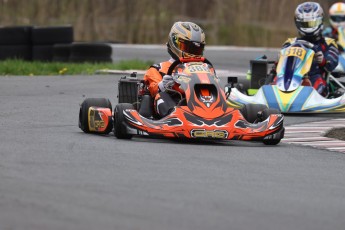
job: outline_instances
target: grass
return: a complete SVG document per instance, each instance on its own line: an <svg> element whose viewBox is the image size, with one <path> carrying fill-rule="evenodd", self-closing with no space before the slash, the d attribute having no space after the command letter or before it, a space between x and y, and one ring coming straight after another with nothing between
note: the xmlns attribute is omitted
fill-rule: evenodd
<svg viewBox="0 0 345 230"><path fill-rule="evenodd" d="M121 61L117 63L74 63L52 62L44 62L34 61L32 62L20 60L5 60L0 62L0 75L11 76L21 76L26 75L30 76L47 75L90 75L94 74L96 70L104 69L115 70L127 70L131 69L142 70L149 69L147 68L154 63L151 61L129 60L125 61Z"/></svg>

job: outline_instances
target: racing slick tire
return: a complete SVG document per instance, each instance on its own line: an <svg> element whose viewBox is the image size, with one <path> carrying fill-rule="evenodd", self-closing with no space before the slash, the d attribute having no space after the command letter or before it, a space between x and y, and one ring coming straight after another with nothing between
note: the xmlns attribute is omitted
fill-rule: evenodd
<svg viewBox="0 0 345 230"><path fill-rule="evenodd" d="M241 109L240 107L240 111L243 116L248 122L253 123L259 120L258 113L258 112L263 111L267 109L268 109L266 105L260 104L245 104Z"/></svg>
<svg viewBox="0 0 345 230"><path fill-rule="evenodd" d="M112 106L110 101L108 100L110 99L102 98L88 98L84 100L80 107L79 118L79 128L81 128L83 132L87 133L91 133L90 129L89 131L89 127L88 112L90 107L95 106L99 107L108 108L112 111ZM100 134L109 134L112 130L113 126L112 123L109 123L105 131Z"/></svg>
<svg viewBox="0 0 345 230"><path fill-rule="evenodd" d="M114 136L119 139L130 139L134 136L132 134L128 134L127 131L127 129L124 123L125 122L124 118L123 111L127 109L134 109L134 107L132 104L126 103L121 103L117 105L116 106L114 110L114 117L113 121L114 127Z"/></svg>
<svg viewBox="0 0 345 230"><path fill-rule="evenodd" d="M280 110L274 109L269 108L262 111L262 119L265 120L272 114L281 114ZM263 143L266 145L276 145L282 140L280 139L269 139L267 140L263 140Z"/></svg>
<svg viewBox="0 0 345 230"><path fill-rule="evenodd" d="M30 46L31 44L31 40L32 26L7 26L5 27L1 27L0 30L0 45L10 46L15 45L23 45Z"/></svg>
<svg viewBox="0 0 345 230"><path fill-rule="evenodd" d="M65 26L58 26L38 27L34 27L32 28L31 37L31 41L33 45L52 45L58 43L72 43L74 39L73 28L70 24Z"/></svg>

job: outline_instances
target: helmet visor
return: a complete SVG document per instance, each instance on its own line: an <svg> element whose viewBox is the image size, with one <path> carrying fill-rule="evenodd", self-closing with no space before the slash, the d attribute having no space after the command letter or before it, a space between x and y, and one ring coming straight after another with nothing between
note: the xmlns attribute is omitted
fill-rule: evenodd
<svg viewBox="0 0 345 230"><path fill-rule="evenodd" d="M318 19L307 21L301 21L297 20L296 23L296 24L298 27L299 28L309 29L317 27L321 25L323 21L322 18L318 18Z"/></svg>
<svg viewBox="0 0 345 230"><path fill-rule="evenodd" d="M330 16L331 20L334 22L344 22L345 20L345 15L333 15L335 16Z"/></svg>
<svg viewBox="0 0 345 230"><path fill-rule="evenodd" d="M197 55L203 55L204 46L206 46L200 42L188 41L181 39L177 39L176 43L176 47L182 51L190 54Z"/></svg>

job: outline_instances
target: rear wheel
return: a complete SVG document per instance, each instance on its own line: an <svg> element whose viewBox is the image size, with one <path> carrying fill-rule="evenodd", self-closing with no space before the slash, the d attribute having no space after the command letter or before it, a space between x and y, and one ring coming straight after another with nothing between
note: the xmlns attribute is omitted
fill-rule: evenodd
<svg viewBox="0 0 345 230"><path fill-rule="evenodd" d="M108 108L112 111L112 106L110 101L108 100L110 99L102 98L88 98L84 100L80 107L79 118L79 128L80 128L86 133L90 133L89 127L88 112L90 107L95 106L99 107ZM110 123L109 123L107 128L103 133L103 134L107 134L111 132L112 128L112 124Z"/></svg>
<svg viewBox="0 0 345 230"><path fill-rule="evenodd" d="M125 120L124 116L123 111L127 109L134 109L134 107L132 104L126 103L121 103L117 105L116 106L114 110L114 136L119 139L130 139L134 136L132 135L127 133L127 129L125 124Z"/></svg>

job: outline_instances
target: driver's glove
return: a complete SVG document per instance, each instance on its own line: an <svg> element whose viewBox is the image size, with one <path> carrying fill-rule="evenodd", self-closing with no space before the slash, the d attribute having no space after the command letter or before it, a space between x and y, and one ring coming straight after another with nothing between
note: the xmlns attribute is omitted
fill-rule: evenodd
<svg viewBox="0 0 345 230"><path fill-rule="evenodd" d="M171 89L175 83L175 81L174 81L172 76L170 75L164 75L162 81L161 80L158 84L158 87L161 92L165 92L167 89Z"/></svg>
<svg viewBox="0 0 345 230"><path fill-rule="evenodd" d="M323 52L321 51L319 51L315 53L314 57L314 61L320 65L324 64L325 61Z"/></svg>

